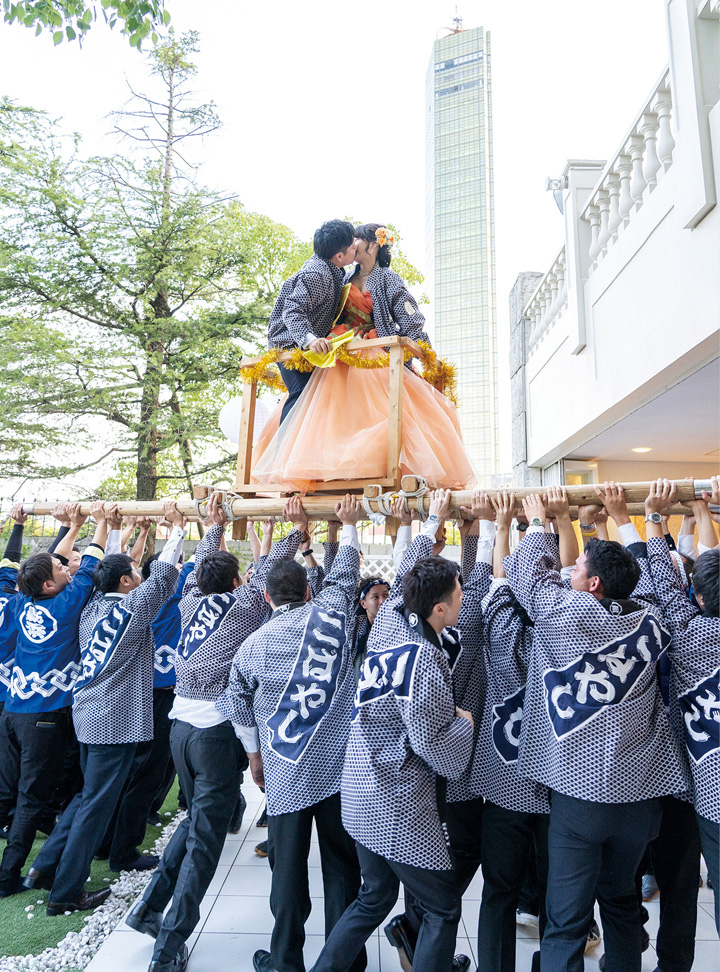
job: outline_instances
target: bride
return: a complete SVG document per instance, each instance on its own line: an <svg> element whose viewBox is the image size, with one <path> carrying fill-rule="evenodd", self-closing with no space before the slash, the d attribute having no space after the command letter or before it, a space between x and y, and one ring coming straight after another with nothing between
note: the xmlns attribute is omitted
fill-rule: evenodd
<svg viewBox="0 0 720 972"><path fill-rule="evenodd" d="M316 367L301 396L280 428L280 405L266 426L254 450L252 482L277 483L289 489L312 491L318 484L333 480L380 479L386 475L389 401L389 368L353 367L336 359L332 366ZM353 339L398 336L427 341L423 331L424 319L401 277L390 269L392 241L384 225L372 223L356 227L357 254L355 271L346 278L344 306L328 337L335 338L353 332ZM475 484L476 476L463 445L456 407L408 366L404 370L402 433L400 459L401 474L422 475L433 488L461 488ZM354 357L372 359L386 353L379 347L351 353Z"/></svg>

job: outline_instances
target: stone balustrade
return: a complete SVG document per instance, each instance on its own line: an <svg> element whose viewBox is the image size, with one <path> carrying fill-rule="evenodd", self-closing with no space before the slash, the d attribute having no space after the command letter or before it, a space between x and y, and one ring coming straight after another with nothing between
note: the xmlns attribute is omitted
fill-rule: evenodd
<svg viewBox="0 0 720 972"><path fill-rule="evenodd" d="M525 308L525 316L530 320L531 324L529 343L530 348L535 347L542 339L550 328L566 309L568 301L566 251L564 246L549 270L541 280L537 288Z"/></svg>
<svg viewBox="0 0 720 972"><path fill-rule="evenodd" d="M665 71L646 104L639 113L616 154L606 166L582 213L582 219L589 225L588 277L612 246L633 216L645 203L673 162L675 143L671 126L672 102L669 71Z"/></svg>

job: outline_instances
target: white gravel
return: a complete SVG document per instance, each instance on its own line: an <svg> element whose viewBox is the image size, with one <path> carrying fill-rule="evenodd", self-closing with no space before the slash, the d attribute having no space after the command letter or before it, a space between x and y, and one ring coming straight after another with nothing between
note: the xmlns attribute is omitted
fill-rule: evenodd
<svg viewBox="0 0 720 972"><path fill-rule="evenodd" d="M84 969L109 935L123 918L131 902L139 896L151 879L153 871L123 871L111 885L111 896L92 913L84 917L85 926L79 931L69 932L56 947L46 949L38 955L0 957L0 972L57 972L68 969ZM173 832L185 816L185 811L181 811L166 826L152 849L152 853L161 856ZM28 918L34 918L34 906L30 905L26 910Z"/></svg>

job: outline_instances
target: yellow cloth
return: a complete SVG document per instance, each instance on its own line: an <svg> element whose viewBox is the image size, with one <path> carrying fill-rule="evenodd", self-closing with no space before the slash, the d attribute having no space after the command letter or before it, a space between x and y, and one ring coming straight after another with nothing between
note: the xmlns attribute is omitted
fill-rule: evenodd
<svg viewBox="0 0 720 972"><path fill-rule="evenodd" d="M318 353L310 350L303 352L303 357L316 368L327 368L335 365L339 349L354 339L355 335L353 331L349 331L341 335L333 335L329 337L331 346L331 350L325 354Z"/></svg>

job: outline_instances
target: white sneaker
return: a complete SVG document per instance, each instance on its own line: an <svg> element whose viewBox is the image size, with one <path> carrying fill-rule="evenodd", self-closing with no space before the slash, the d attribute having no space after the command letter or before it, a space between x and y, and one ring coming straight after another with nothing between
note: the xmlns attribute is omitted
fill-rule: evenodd
<svg viewBox="0 0 720 972"><path fill-rule="evenodd" d="M516 914L516 923L519 925L535 928L539 928L539 920L538 916L517 909Z"/></svg>

